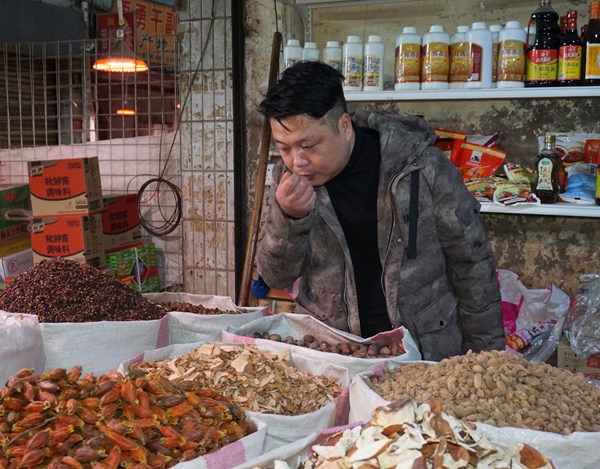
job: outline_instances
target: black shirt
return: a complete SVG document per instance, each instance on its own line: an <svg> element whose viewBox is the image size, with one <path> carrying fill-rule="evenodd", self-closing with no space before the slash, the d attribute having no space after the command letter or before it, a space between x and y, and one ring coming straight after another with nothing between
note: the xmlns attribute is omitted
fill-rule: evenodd
<svg viewBox="0 0 600 469"><path fill-rule="evenodd" d="M353 150L346 165L342 171L325 185L345 235L353 264L362 337L370 337L380 332L390 330L391 326L388 316L384 293L382 287L382 269L377 242L377 195L379 178L380 156L379 134L371 129L354 127L356 137Z"/></svg>

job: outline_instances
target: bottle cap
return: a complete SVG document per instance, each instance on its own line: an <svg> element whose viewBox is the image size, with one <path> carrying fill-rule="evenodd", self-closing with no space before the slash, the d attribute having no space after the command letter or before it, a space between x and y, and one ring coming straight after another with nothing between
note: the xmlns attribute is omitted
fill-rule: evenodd
<svg viewBox="0 0 600 469"><path fill-rule="evenodd" d="M462 25L457 27L457 32L460 33L465 33L469 31L470 27L465 25Z"/></svg>
<svg viewBox="0 0 600 469"><path fill-rule="evenodd" d="M402 31L402 34L416 34L417 32L416 28L415 27L407 26L409 27L404 27Z"/></svg>
<svg viewBox="0 0 600 469"><path fill-rule="evenodd" d="M298 39L288 39L287 44L289 46L300 46L300 43Z"/></svg>
<svg viewBox="0 0 600 469"><path fill-rule="evenodd" d="M556 141L556 135L554 134L547 134L545 137L544 141L550 143L555 143Z"/></svg>
<svg viewBox="0 0 600 469"><path fill-rule="evenodd" d="M487 29L486 23L484 22L473 22L471 28L472 30L479 29Z"/></svg>
<svg viewBox="0 0 600 469"><path fill-rule="evenodd" d="M359 36L353 35L349 35L351 36L347 36L346 42L349 43L361 43L361 39Z"/></svg>
<svg viewBox="0 0 600 469"><path fill-rule="evenodd" d="M490 25L489 30L492 32L499 32L503 29L502 25L498 24L492 24L494 25Z"/></svg>
<svg viewBox="0 0 600 469"><path fill-rule="evenodd" d="M444 32L444 27L441 25L431 25L429 31L430 32Z"/></svg>
<svg viewBox="0 0 600 469"><path fill-rule="evenodd" d="M377 35L369 35L368 38L368 42L381 42L381 36Z"/></svg>
<svg viewBox="0 0 600 469"><path fill-rule="evenodd" d="M305 49L317 49L317 44L314 42L306 42L304 46Z"/></svg>
<svg viewBox="0 0 600 469"><path fill-rule="evenodd" d="M339 42L337 41L327 41L326 46L326 47L337 48L339 47Z"/></svg>
<svg viewBox="0 0 600 469"><path fill-rule="evenodd" d="M506 26L505 24L505 29L514 28L521 28L520 22L515 20L511 21L507 21Z"/></svg>

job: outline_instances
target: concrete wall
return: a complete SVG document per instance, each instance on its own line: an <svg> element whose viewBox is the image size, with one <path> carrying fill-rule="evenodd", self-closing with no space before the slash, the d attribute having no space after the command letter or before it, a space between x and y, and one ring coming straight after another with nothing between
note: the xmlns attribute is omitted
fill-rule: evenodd
<svg viewBox="0 0 600 469"><path fill-rule="evenodd" d="M537 151L537 136L549 131L600 132L600 97L589 99L547 99L426 102L352 103L350 109L363 108L385 109L397 112L423 114L432 125L474 134L491 134L496 131L502 131L498 146L508 153L507 160L533 167ZM552 281L571 295L579 288L577 274L600 271L600 219L562 217L483 214L498 267L515 271L532 287L540 288ZM504 24L507 20L519 20L524 26L539 3L535 1L499 0L409 0L400 2L313 9L311 13L312 27L308 32L321 50L327 40L344 41L348 34L362 35L364 41L369 34L381 34L385 47L386 89L392 89L392 81L395 38L405 26L415 26L422 35L431 24L442 24L449 33L453 33L458 25L479 21ZM273 2L261 0L248 0L247 5L247 122L248 157L250 170L248 178L249 187L253 189L262 121L254 109L266 87L271 38L276 24ZM294 8L277 3L279 17L277 24L285 39L292 37L304 40L303 17ZM562 15L569 9L579 10L578 26L587 23L589 16L589 2L575 1L555 1L551 4Z"/></svg>

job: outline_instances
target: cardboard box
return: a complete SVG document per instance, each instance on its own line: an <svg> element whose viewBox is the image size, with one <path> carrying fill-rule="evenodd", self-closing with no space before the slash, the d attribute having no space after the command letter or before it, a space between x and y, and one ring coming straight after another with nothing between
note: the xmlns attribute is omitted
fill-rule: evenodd
<svg viewBox="0 0 600 469"><path fill-rule="evenodd" d="M279 300L267 297L259 300L259 306L267 308L270 314L275 314L287 312L288 313L296 313L296 304L294 301L284 300Z"/></svg>
<svg viewBox="0 0 600 469"><path fill-rule="evenodd" d="M142 238L140 226L140 220L138 208L138 198L137 194L114 194L103 196L104 208L102 212L102 226L104 242L104 248L107 253L118 251L124 248L137 246L142 244Z"/></svg>
<svg viewBox="0 0 600 469"><path fill-rule="evenodd" d="M116 278L134 289L143 293L156 292L160 291L155 245L151 243L123 250L106 254L106 258L107 266L115 271Z"/></svg>
<svg viewBox="0 0 600 469"><path fill-rule="evenodd" d="M574 372L581 372L586 376L595 379L600 379L600 356L596 356L585 359L579 359L569 344L567 337L563 336L557 350L557 367Z"/></svg>
<svg viewBox="0 0 600 469"><path fill-rule="evenodd" d="M31 198L31 207L34 216L53 216L71 214L86 214L95 212L103 208L103 203L98 157L89 158L78 158L28 162L28 169Z"/></svg>
<svg viewBox="0 0 600 469"><path fill-rule="evenodd" d="M271 298L285 300L289 300L289 301L293 300L293 297L285 290L270 288L268 292L267 293L267 298Z"/></svg>
<svg viewBox="0 0 600 469"><path fill-rule="evenodd" d="M0 228L0 257L4 257L14 253L22 251L31 248L31 234L28 229L28 222L22 222L15 225L2 228Z"/></svg>
<svg viewBox="0 0 600 469"><path fill-rule="evenodd" d="M10 209L19 209L30 210L30 195L29 184L0 184L0 229L18 225L24 222L20 221L9 221L4 218L5 212Z"/></svg>
<svg viewBox="0 0 600 469"><path fill-rule="evenodd" d="M35 263L45 259L60 257L78 262L85 263L98 267L104 265L104 253L100 213L89 215L64 215L56 217L34 218L32 227L31 240Z"/></svg>
<svg viewBox="0 0 600 469"><path fill-rule="evenodd" d="M7 284L13 281L14 278L34 265L32 249L26 249L26 250L18 252L2 258L0 258L0 282Z"/></svg>

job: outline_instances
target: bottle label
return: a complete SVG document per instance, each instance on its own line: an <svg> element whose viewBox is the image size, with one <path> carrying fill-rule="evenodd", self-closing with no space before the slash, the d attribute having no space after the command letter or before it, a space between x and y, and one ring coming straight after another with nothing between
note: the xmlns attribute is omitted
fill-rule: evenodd
<svg viewBox="0 0 600 469"><path fill-rule="evenodd" d="M417 83L420 81L421 67L421 48L420 44L414 43L405 43L396 47L396 64L395 83Z"/></svg>
<svg viewBox="0 0 600 469"><path fill-rule="evenodd" d="M525 74L525 45L523 41L517 40L504 40L499 45L499 50L497 76L497 80L503 82L523 82Z"/></svg>
<svg viewBox="0 0 600 469"><path fill-rule="evenodd" d="M600 44L593 43L587 42L586 48L585 79L600 79Z"/></svg>
<svg viewBox="0 0 600 469"><path fill-rule="evenodd" d="M482 82L483 69L482 68L483 48L479 45L475 43L470 43L470 56L469 71L469 75L468 82Z"/></svg>
<svg viewBox="0 0 600 469"><path fill-rule="evenodd" d="M352 87L361 88L362 82L362 78L363 64L361 56L351 55L345 55L343 61L343 68L342 72L344 76L344 86L348 87Z"/></svg>
<svg viewBox="0 0 600 469"><path fill-rule="evenodd" d="M581 70L581 62L582 56L581 51L582 47L579 45L569 45L560 47L559 52L558 81L569 80L580 80Z"/></svg>
<svg viewBox="0 0 600 469"><path fill-rule="evenodd" d="M327 63L329 66L340 72L342 72L342 62L339 60L331 60L327 61Z"/></svg>
<svg viewBox="0 0 600 469"><path fill-rule="evenodd" d="M492 65L492 82L496 84L497 78L497 68L498 64L499 48L499 43L498 42L494 43L492 48L493 52Z"/></svg>
<svg viewBox="0 0 600 469"><path fill-rule="evenodd" d="M381 61L381 57L377 55L370 54L365 56L364 61L364 80L363 85L369 87L379 87L381 82L380 81Z"/></svg>
<svg viewBox="0 0 600 469"><path fill-rule="evenodd" d="M422 47L423 66L422 67L422 82L447 82L449 73L449 46L447 43L439 42L430 42Z"/></svg>
<svg viewBox="0 0 600 469"><path fill-rule="evenodd" d="M545 50L538 49L528 51L527 58L526 77L527 81L556 81L558 76L558 50Z"/></svg>
<svg viewBox="0 0 600 469"><path fill-rule="evenodd" d="M552 176L553 164L551 159L547 158L541 158L538 163L538 177L537 181L536 190L544 190L553 191Z"/></svg>
<svg viewBox="0 0 600 469"><path fill-rule="evenodd" d="M450 76L449 81L454 83L459 82L464 82L468 81L469 75L468 73L469 69L469 61L470 57L469 52L469 42L458 42L450 45Z"/></svg>

